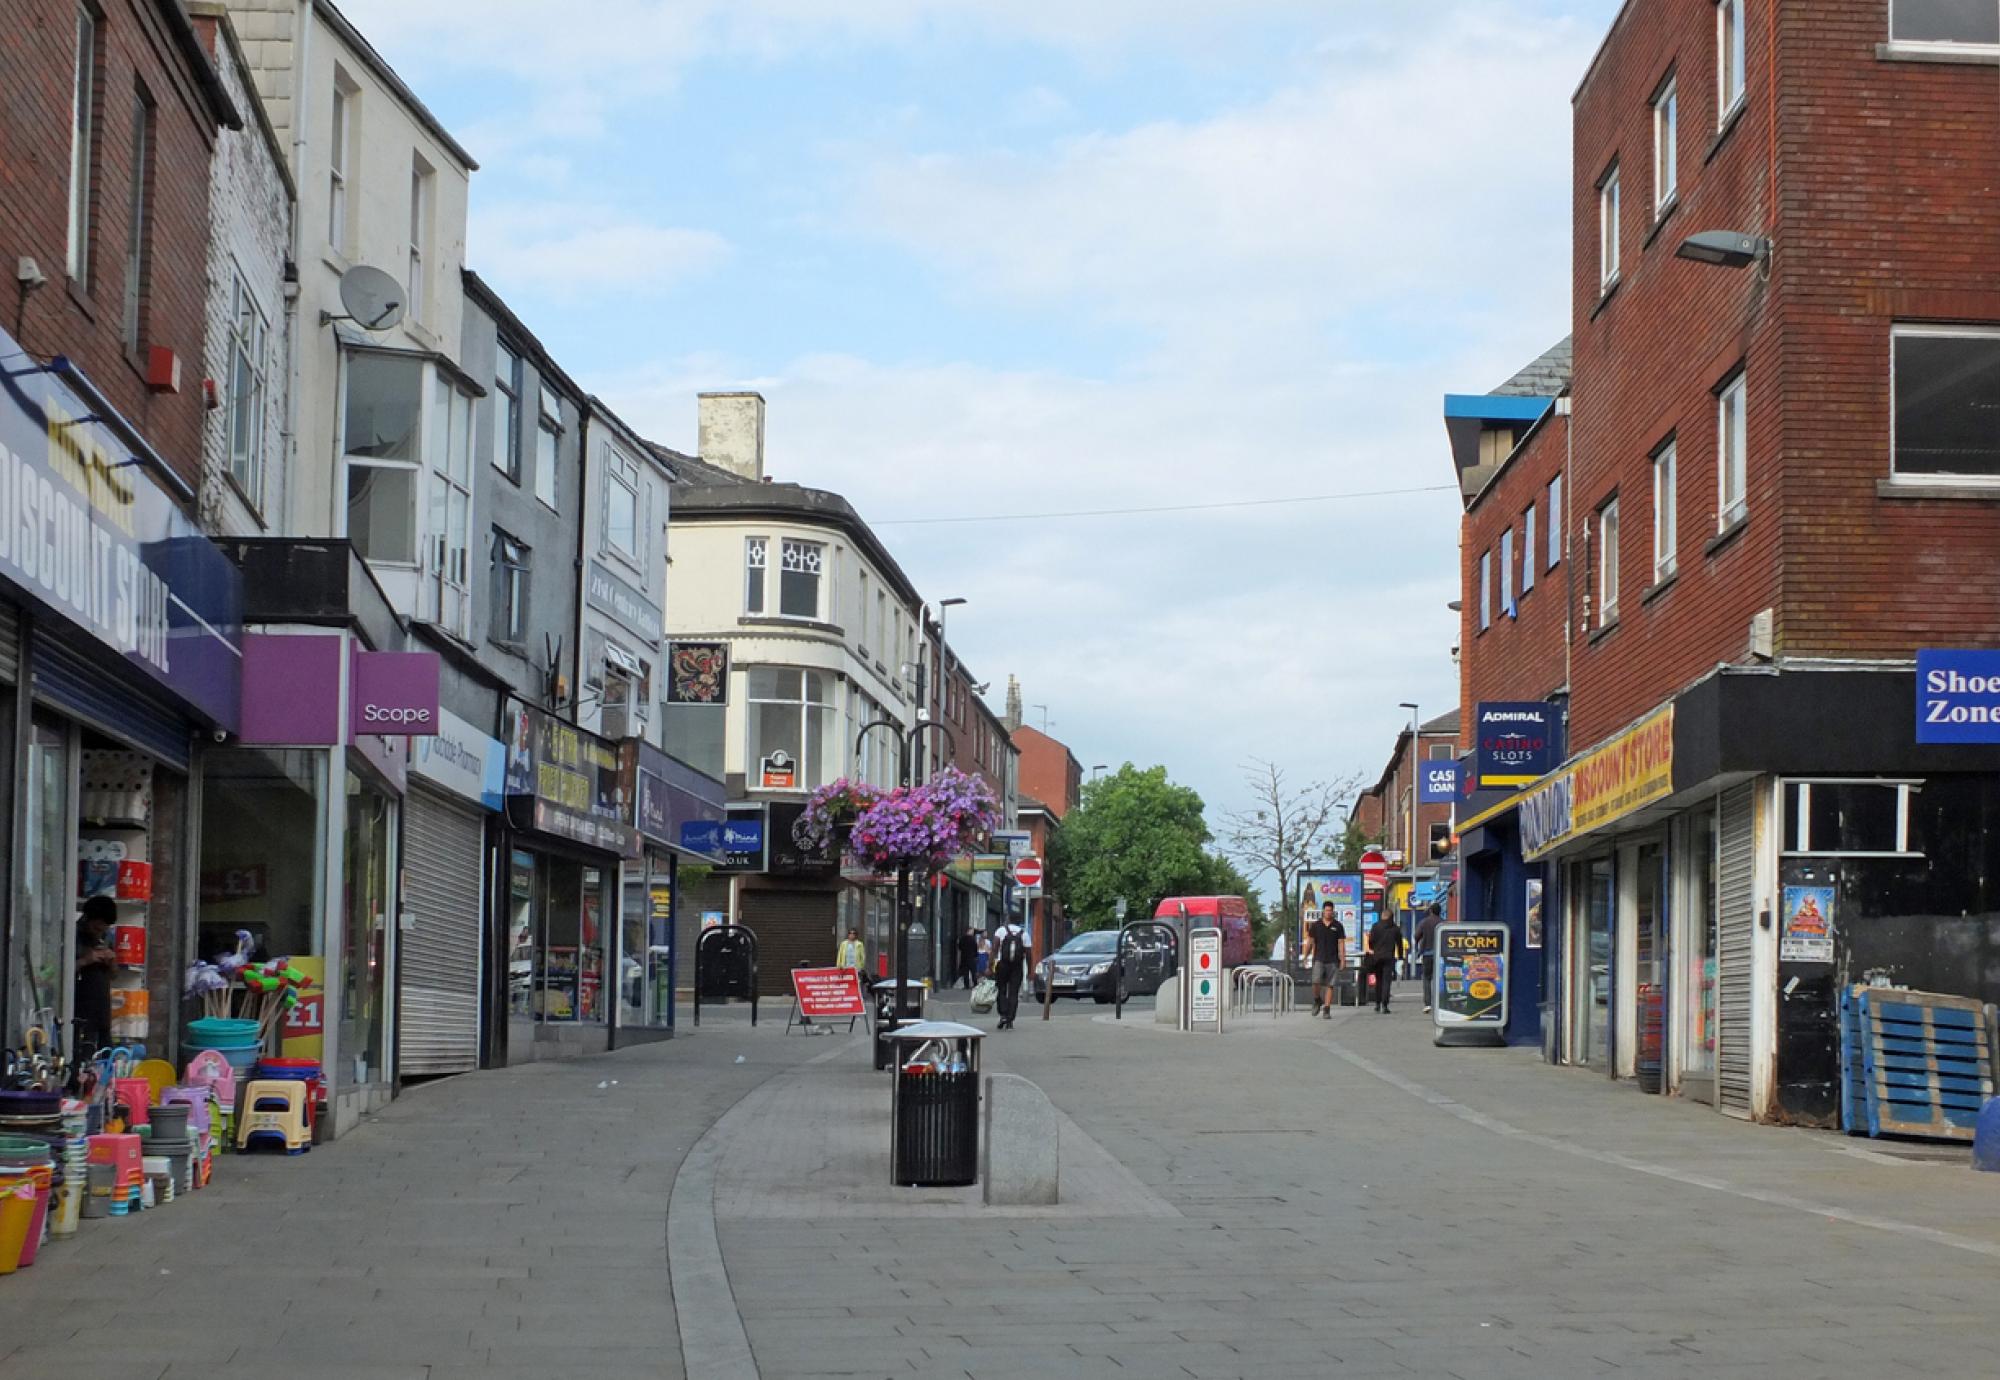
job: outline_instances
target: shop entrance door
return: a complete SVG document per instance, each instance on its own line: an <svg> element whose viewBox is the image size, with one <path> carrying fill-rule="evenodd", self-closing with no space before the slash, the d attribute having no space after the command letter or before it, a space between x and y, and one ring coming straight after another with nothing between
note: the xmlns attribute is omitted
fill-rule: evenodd
<svg viewBox="0 0 2000 1380"><path fill-rule="evenodd" d="M1668 899L1664 844L1657 839L1639 843L1630 853L1634 887L1634 968L1632 1022L1630 1028L1634 1033L1634 1072L1641 1089L1652 1094L1664 1090L1667 950L1666 920Z"/></svg>
<svg viewBox="0 0 2000 1380"><path fill-rule="evenodd" d="M1717 901L1717 838L1715 806L1709 803L1690 812L1685 821L1677 893L1678 931L1675 957L1679 1091L1690 1099L1713 1104L1716 1096L1717 979L1719 951L1719 915Z"/></svg>
<svg viewBox="0 0 2000 1380"><path fill-rule="evenodd" d="M37 1024L53 1035L58 1029L69 1030L75 981L72 952L76 868L72 844L76 829L73 780L75 760L67 727L36 717L27 744L27 788L23 805L25 846L14 954L0 968L17 975L9 999L8 1047L17 1047L24 1028ZM98 1036L108 1040L108 1012L99 1012L106 1026Z"/></svg>
<svg viewBox="0 0 2000 1380"><path fill-rule="evenodd" d="M1612 970L1613 921L1616 908L1615 869L1610 856L1573 865L1570 914L1570 975L1572 1063L1601 1069L1607 1067Z"/></svg>

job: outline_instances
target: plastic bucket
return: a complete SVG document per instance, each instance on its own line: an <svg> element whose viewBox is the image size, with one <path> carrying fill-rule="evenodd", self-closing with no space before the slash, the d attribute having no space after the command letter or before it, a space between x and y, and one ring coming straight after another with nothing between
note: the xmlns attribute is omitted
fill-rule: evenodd
<svg viewBox="0 0 2000 1380"><path fill-rule="evenodd" d="M260 1043L260 1021L256 1019L205 1017L191 1021L188 1028L191 1038L188 1045L192 1050L255 1047Z"/></svg>
<svg viewBox="0 0 2000 1380"><path fill-rule="evenodd" d="M53 1170L50 1165L29 1171L29 1179L34 1189L34 1203L28 1233L21 1248L19 1262L24 1267L33 1264L39 1250L52 1194Z"/></svg>
<svg viewBox="0 0 2000 1380"><path fill-rule="evenodd" d="M245 1046L229 1047L204 1046L197 1043L189 1046L186 1052L191 1056L211 1049L226 1060L239 1076L247 1075L253 1071L260 1058L260 1047L254 1043Z"/></svg>
<svg viewBox="0 0 2000 1380"><path fill-rule="evenodd" d="M151 1107L149 1123L154 1140L178 1140L186 1137L191 1109L185 1104L163 1104Z"/></svg>
<svg viewBox="0 0 2000 1380"><path fill-rule="evenodd" d="M26 1176L0 1179L0 1276L11 1274L19 1268L30 1225L35 1216L36 1189Z"/></svg>

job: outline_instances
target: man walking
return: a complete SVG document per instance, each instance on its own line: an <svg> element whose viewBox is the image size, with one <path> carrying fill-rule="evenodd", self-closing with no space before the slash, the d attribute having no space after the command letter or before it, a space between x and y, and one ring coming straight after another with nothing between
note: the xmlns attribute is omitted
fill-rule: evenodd
<svg viewBox="0 0 2000 1380"><path fill-rule="evenodd" d="M956 953L960 981L963 988L969 991L974 985L978 956L977 940L972 930L968 928L960 933L957 940Z"/></svg>
<svg viewBox="0 0 2000 1380"><path fill-rule="evenodd" d="M1434 998L1434 952L1436 931L1442 922L1440 907L1434 901L1427 909L1423 919L1416 928L1414 942L1418 953L1420 972L1423 984L1422 1006L1425 1012L1431 1011Z"/></svg>
<svg viewBox="0 0 2000 1380"><path fill-rule="evenodd" d="M1330 1020L1342 961L1345 931L1338 919L1335 906L1329 902L1323 906L1319 917L1308 928L1304 944L1304 955L1311 965L1310 974L1314 998L1313 1014Z"/></svg>
<svg viewBox="0 0 2000 1380"><path fill-rule="evenodd" d="M994 935L992 972L996 986L996 1008L1000 1018L998 1028L1004 1030L1013 1028L1017 1014L1021 988L1026 973L1028 960L1025 934L1022 927L1010 920L998 929Z"/></svg>
<svg viewBox="0 0 2000 1380"><path fill-rule="evenodd" d="M1373 974L1376 990L1376 1010L1382 1014L1388 1014L1396 964L1402 949L1403 935L1393 913L1385 908L1381 917L1370 930L1367 939L1368 955L1365 966Z"/></svg>

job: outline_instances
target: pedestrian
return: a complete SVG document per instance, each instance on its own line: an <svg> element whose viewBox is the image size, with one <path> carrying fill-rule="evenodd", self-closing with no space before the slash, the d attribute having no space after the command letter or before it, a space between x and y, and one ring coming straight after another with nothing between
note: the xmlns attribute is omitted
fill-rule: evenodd
<svg viewBox="0 0 2000 1380"><path fill-rule="evenodd" d="M976 937L976 974L983 979L987 974L991 963L992 949L991 938L982 930Z"/></svg>
<svg viewBox="0 0 2000 1380"><path fill-rule="evenodd" d="M1345 930L1338 918L1334 904L1326 903L1321 910L1320 916L1308 929L1304 944L1304 956L1311 964L1310 974L1314 998L1313 1016L1329 1019L1336 1000L1336 990L1344 954Z"/></svg>
<svg viewBox="0 0 2000 1380"><path fill-rule="evenodd" d="M846 939L837 948L836 967L860 970L865 966L865 948L855 928L848 928Z"/></svg>
<svg viewBox="0 0 2000 1380"><path fill-rule="evenodd" d="M1021 927L1010 920L994 932L992 970L997 989L996 1006L1000 1019L998 1028L1004 1030L1013 1028L1017 1014L1021 988L1027 971L1028 957L1025 933Z"/></svg>
<svg viewBox="0 0 2000 1380"><path fill-rule="evenodd" d="M74 1000L75 1057L80 1066L97 1050L111 1046L111 983L117 964L115 950L110 946L109 933L117 914L115 901L109 896L93 896L83 902L77 925Z"/></svg>
<svg viewBox="0 0 2000 1380"><path fill-rule="evenodd" d="M1383 1015L1389 1013L1396 964L1403 948L1403 933L1392 912L1385 909L1381 917L1370 930L1367 939L1367 966L1373 973L1376 990L1376 1010Z"/></svg>
<svg viewBox="0 0 2000 1380"><path fill-rule="evenodd" d="M970 928L959 933L957 944L957 967L962 987L968 991L973 987L978 967L978 951L976 937Z"/></svg>
<svg viewBox="0 0 2000 1380"><path fill-rule="evenodd" d="M1434 902L1427 908L1424 918L1416 927L1414 941L1419 957L1420 972L1423 984L1422 1006L1425 1012L1431 1011L1434 998L1434 973L1436 933L1442 921L1440 906Z"/></svg>

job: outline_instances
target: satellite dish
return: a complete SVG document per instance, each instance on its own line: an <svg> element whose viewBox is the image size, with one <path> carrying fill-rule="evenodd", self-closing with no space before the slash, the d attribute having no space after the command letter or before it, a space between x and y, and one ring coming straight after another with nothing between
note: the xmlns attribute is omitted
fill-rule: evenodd
<svg viewBox="0 0 2000 1380"><path fill-rule="evenodd" d="M347 315L343 319L323 314L323 322L341 319L351 320L370 332L390 329L402 320L405 308L403 287L390 274L369 265L355 265L341 275L339 290Z"/></svg>

